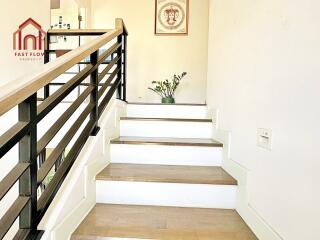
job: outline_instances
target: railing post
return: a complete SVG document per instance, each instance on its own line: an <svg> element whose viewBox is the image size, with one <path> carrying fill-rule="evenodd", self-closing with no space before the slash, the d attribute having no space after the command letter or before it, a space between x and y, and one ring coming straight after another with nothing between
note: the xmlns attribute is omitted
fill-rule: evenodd
<svg viewBox="0 0 320 240"><path fill-rule="evenodd" d="M117 98L122 100L122 60L123 62L122 53L122 49L123 45L122 46L118 48L117 52L117 56L120 56L120 60L119 58L117 65L117 68L120 69L117 76L117 82L120 81L120 82L117 89L118 96L119 97ZM123 38L123 34L122 34L117 37L117 40L119 44L123 44Z"/></svg>
<svg viewBox="0 0 320 240"><path fill-rule="evenodd" d="M46 46L44 50L44 64L48 63L50 60L50 48L49 50L50 46L50 37L51 37L49 33L47 33ZM44 88L44 99L48 98L50 95L50 86L48 83Z"/></svg>
<svg viewBox="0 0 320 240"><path fill-rule="evenodd" d="M127 95L126 96L127 91L126 93L127 77L127 36L126 34L122 35L124 36L123 43L123 84L122 82L123 86L123 101L126 101Z"/></svg>
<svg viewBox="0 0 320 240"><path fill-rule="evenodd" d="M19 221L20 229L30 229L33 235L37 230L38 221L37 216L37 125L35 121L34 121L37 115L37 94L35 93L23 102L19 104L18 109L18 117L20 122L29 122L29 129L28 134L21 139L19 143L19 162L26 163L30 163L29 169L20 177L19 182L19 195L24 197L28 197L31 199L20 214Z"/></svg>
<svg viewBox="0 0 320 240"><path fill-rule="evenodd" d="M94 88L91 93L90 98L90 103L95 105L90 115L90 119L94 121L95 123L94 127L91 133L92 136L96 136L98 132L100 129L98 126L98 120L99 116L98 107L98 83L99 85L98 78L98 66L97 69L92 72L90 78L90 84L95 87ZM98 61L98 50L96 51L90 55L90 63L93 65L91 66L96 66Z"/></svg>

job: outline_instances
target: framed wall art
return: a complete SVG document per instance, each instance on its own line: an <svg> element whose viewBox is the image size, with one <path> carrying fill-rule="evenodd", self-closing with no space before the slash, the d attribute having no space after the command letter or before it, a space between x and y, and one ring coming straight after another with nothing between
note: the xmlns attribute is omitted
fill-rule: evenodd
<svg viewBox="0 0 320 240"><path fill-rule="evenodd" d="M189 7L189 0L155 0L155 35L188 35Z"/></svg>

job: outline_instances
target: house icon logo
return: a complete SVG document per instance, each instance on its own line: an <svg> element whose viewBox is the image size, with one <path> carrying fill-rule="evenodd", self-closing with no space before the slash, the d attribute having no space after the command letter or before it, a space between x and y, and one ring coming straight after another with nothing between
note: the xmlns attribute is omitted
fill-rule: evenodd
<svg viewBox="0 0 320 240"><path fill-rule="evenodd" d="M29 18L20 25L17 31L13 33L13 49L16 50L39 50L37 51L45 50L46 46L46 32L42 29L41 25L31 18Z"/></svg>

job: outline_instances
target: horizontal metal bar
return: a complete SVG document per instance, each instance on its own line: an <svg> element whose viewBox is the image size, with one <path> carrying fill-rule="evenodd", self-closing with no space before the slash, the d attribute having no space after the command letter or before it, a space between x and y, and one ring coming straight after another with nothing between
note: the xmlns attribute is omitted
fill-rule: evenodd
<svg viewBox="0 0 320 240"><path fill-rule="evenodd" d="M12 240L27 240L31 233L31 230L29 229L19 229Z"/></svg>
<svg viewBox="0 0 320 240"><path fill-rule="evenodd" d="M106 33L112 31L112 29L51 29L49 30L48 31L48 35L51 36L90 36L101 35Z"/></svg>
<svg viewBox="0 0 320 240"><path fill-rule="evenodd" d="M69 152L65 160L61 164L48 186L45 190L40 197L38 201L38 214L41 219L60 187L66 177L74 162L78 156L81 151L91 132L95 125L94 121L90 120Z"/></svg>
<svg viewBox="0 0 320 240"><path fill-rule="evenodd" d="M28 197L18 197L13 204L5 214L0 220L0 239L3 239L6 234L14 223L17 218L27 204L30 198Z"/></svg>
<svg viewBox="0 0 320 240"><path fill-rule="evenodd" d="M123 45L120 43L116 43L114 44L107 50L101 54L98 58L98 65L102 64L106 59L107 58L120 48Z"/></svg>
<svg viewBox="0 0 320 240"><path fill-rule="evenodd" d="M85 62L79 62L74 65L74 66L77 65L87 65L91 63L88 61ZM110 63L112 61L105 61L101 63L99 64L101 65L106 65ZM68 72L65 72L60 75L67 74L68 74Z"/></svg>
<svg viewBox="0 0 320 240"><path fill-rule="evenodd" d="M98 108L99 116L100 117L108 104L110 100L114 94L118 86L121 82L121 79L117 79L108 92L104 98L101 102Z"/></svg>
<svg viewBox="0 0 320 240"><path fill-rule="evenodd" d="M49 34L52 36L72 36L76 37L81 36L99 36L104 34L107 32L95 33L73 33L63 32L57 33L53 32Z"/></svg>
<svg viewBox="0 0 320 240"><path fill-rule="evenodd" d="M28 123L26 122L18 122L12 127L2 135L0 137L0 158L1 158L13 147L20 141L22 137L23 137L27 134L28 130Z"/></svg>
<svg viewBox="0 0 320 240"><path fill-rule="evenodd" d="M99 74L98 81L100 83L104 77L108 74L111 69L121 58L119 55L118 57L117 57L111 61L109 65Z"/></svg>
<svg viewBox="0 0 320 240"><path fill-rule="evenodd" d="M35 240L41 240L43 235L44 235L44 232L46 231L41 230L37 230L35 234Z"/></svg>
<svg viewBox="0 0 320 240"><path fill-rule="evenodd" d="M63 152L70 142L81 126L87 117L90 113L94 106L93 104L89 104L74 123L72 126L61 140L57 146L47 159L45 161L41 167L38 172L37 178L37 182L39 186L43 181L52 168Z"/></svg>
<svg viewBox="0 0 320 240"><path fill-rule="evenodd" d="M76 64L81 65L86 65L90 64L90 61L86 61L84 62L79 62Z"/></svg>
<svg viewBox="0 0 320 240"><path fill-rule="evenodd" d="M80 65L86 65L90 64L90 61L81 61L77 63L73 66ZM110 63L110 61L108 60L103 61L105 62L100 63L100 65L105 65ZM67 74L70 72L63 72L65 73L61 73L61 76L63 74Z"/></svg>
<svg viewBox="0 0 320 240"><path fill-rule="evenodd" d="M44 232L43 230L31 231L31 229L19 229L16 234L12 240L41 240L42 235L43 237Z"/></svg>
<svg viewBox="0 0 320 240"><path fill-rule="evenodd" d="M85 100L89 95L94 88L93 86L88 86L85 90L70 106L60 117L51 127L45 134L38 142L37 147L37 154L39 155L60 130L62 127L72 115L75 111Z"/></svg>
<svg viewBox="0 0 320 240"><path fill-rule="evenodd" d="M56 86L60 86L65 84L66 83L62 83L54 82L56 83L51 83L48 85ZM79 86L89 86L92 84L88 83L80 83ZM99 85L99 86L103 86L103 83L102 83L100 84Z"/></svg>
<svg viewBox="0 0 320 240"><path fill-rule="evenodd" d="M86 78L96 69L96 66L92 66L91 64L86 67L70 80L50 96L45 100L38 106L38 114L37 119L38 123L40 121L56 106L68 95Z"/></svg>
<svg viewBox="0 0 320 240"><path fill-rule="evenodd" d="M11 188L19 179L22 174L27 170L30 165L29 163L18 163L2 180L0 183L0 202L6 194Z"/></svg>
<svg viewBox="0 0 320 240"><path fill-rule="evenodd" d="M61 75L75 75L79 73L80 72L66 72ZM55 82L51 83L47 84L49 85L54 85L57 83ZM65 84L64 82L63 84Z"/></svg>
<svg viewBox="0 0 320 240"><path fill-rule="evenodd" d="M116 77L120 70L119 68L116 68L111 75L110 75L105 83L105 85L101 87L99 91L98 92L98 99L100 99L106 90L110 85L114 78Z"/></svg>

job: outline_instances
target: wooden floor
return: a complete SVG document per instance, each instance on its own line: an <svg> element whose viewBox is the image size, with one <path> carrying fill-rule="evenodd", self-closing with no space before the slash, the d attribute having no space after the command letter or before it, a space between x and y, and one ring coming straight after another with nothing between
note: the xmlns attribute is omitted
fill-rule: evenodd
<svg viewBox="0 0 320 240"><path fill-rule="evenodd" d="M71 239L76 240L107 240L112 238L123 239L153 239L176 240L252 240L257 239L235 210L206 209L146 206L113 205L97 204L74 233Z"/></svg>
<svg viewBox="0 0 320 240"><path fill-rule="evenodd" d="M160 145L164 145L185 146L194 146L213 147L223 147L223 144L219 142L212 139L207 139L185 138L163 138L141 137L124 137L120 137L115 139L110 142L113 144L145 144Z"/></svg>
<svg viewBox="0 0 320 240"><path fill-rule="evenodd" d="M184 166L153 165L141 164L131 164L115 163L111 163L102 171L97 175L96 180L123 181L129 181L152 182L177 183L200 184L208 184L231 185L237 185L237 181L226 172L220 167Z"/></svg>

